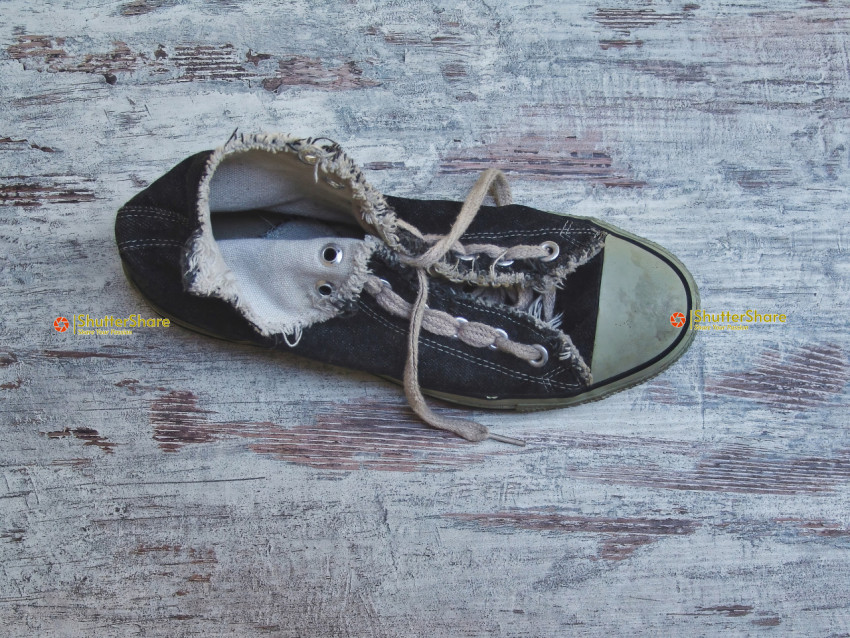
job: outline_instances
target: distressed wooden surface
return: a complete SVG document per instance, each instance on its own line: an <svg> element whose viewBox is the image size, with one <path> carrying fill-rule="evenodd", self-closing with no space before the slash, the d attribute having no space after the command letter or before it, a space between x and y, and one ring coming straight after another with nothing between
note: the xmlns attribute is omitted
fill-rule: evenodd
<svg viewBox="0 0 850 638"><path fill-rule="evenodd" d="M832 0L653 2L606 0L568 2L294 2L161 0L34 2L0 1L0 438L0 625L8 636L278 636L848 635L850 628L850 433L848 429L850 90L850 6ZM188 154L220 144L236 130L277 131L335 138L366 168L374 185L392 194L461 198L479 170L495 165L510 173L517 201L551 210L593 215L666 245L692 269L708 310L785 312L788 324L700 334L688 355L658 379L595 404L537 414L475 413L497 431L529 440L525 450L490 442L473 446L418 425L395 388L371 377L196 336L180 330L137 330L132 337L75 337L52 329L56 316L152 314L123 278L111 231L115 209Z"/></svg>

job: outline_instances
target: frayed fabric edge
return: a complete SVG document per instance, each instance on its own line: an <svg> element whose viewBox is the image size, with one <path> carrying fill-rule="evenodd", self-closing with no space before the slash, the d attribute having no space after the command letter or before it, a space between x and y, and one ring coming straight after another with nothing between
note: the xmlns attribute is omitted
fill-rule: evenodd
<svg viewBox="0 0 850 638"><path fill-rule="evenodd" d="M262 150L274 153L313 153L316 158L316 170L341 180L351 188L353 203L359 204L358 222L392 246L398 246L395 214L378 191L370 186L355 163L333 142L321 143L321 138L300 138L288 135L241 135L233 137L223 146L212 152L207 161L198 189L197 213L200 227L187 242L183 257L183 276L186 289L192 294L219 298L231 304L264 336L283 335L299 335L303 329L336 316L340 307L360 294L368 274L367 262L381 240L368 236L366 241L355 257L355 272L345 284L330 297L317 302L314 313L293 325L270 321L257 314L241 297L236 277L226 263L213 236L209 206L211 180L218 166L230 155L253 150Z"/></svg>
<svg viewBox="0 0 850 638"><path fill-rule="evenodd" d="M582 382L589 387L593 382L592 374L590 368L573 342L570 336L559 329L554 327L545 321L527 313L510 308L506 308L505 311L514 315L531 321L537 329L544 333L556 334L560 342L560 349L558 353L558 360L570 363Z"/></svg>
<svg viewBox="0 0 850 638"><path fill-rule="evenodd" d="M561 361L569 361L582 382L589 386L593 383L591 369L574 344L570 336L546 322L531 315L512 310L507 310L520 316L530 318L537 328L544 331L554 331L558 336L561 342L561 348L558 357ZM565 264L559 267L551 274L546 276L535 288L542 292L539 288L560 287L566 277L595 257L603 248L607 233L601 230L594 241L582 252L574 256ZM531 285L531 277L520 273L516 273L505 275L500 278L494 278L486 277L484 273L476 273L481 277L467 279L460 277L456 279L435 267L440 274L453 281L469 281L474 284L494 287L520 284ZM446 266L446 270L453 267L443 263L438 266Z"/></svg>
<svg viewBox="0 0 850 638"><path fill-rule="evenodd" d="M477 286L490 287L500 287L516 285L528 286L540 290L553 286L560 287L565 278L598 254L603 247L607 233L603 231L599 231L591 244L587 246L585 250L569 259L566 263L555 268L544 275L538 275L520 272L497 273L487 270L472 270L465 272L461 272L457 265L444 260L431 267L432 272L456 283L469 283Z"/></svg>

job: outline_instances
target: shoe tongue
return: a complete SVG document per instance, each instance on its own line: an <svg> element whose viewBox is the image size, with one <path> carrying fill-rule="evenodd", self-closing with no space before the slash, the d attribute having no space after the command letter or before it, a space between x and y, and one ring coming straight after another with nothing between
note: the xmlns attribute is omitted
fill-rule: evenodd
<svg viewBox="0 0 850 638"><path fill-rule="evenodd" d="M364 240L344 236L328 225L313 221L291 221L278 226L261 238L222 239L217 243L225 261L232 272L239 290L239 303L248 306L253 316L261 318L266 325L290 326L305 325L328 318L332 311L327 305L334 292L343 290L356 271L355 256L363 250ZM328 261L326 251L331 246L342 254L337 262ZM321 293L332 291L330 296Z"/></svg>

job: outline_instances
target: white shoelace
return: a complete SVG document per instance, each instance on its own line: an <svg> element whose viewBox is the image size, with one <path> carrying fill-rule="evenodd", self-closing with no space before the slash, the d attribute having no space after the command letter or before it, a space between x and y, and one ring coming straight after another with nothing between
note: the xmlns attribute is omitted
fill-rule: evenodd
<svg viewBox="0 0 850 638"><path fill-rule="evenodd" d="M539 344L521 344L510 340L504 331L482 323L466 321L427 307L429 281L427 271L451 250L463 255L478 253L487 254L497 260L551 258L551 249L545 245L518 245L508 249L487 245L462 245L459 240L476 216L487 195L491 194L498 206L511 204L510 189L504 174L496 169L488 169L482 173L470 191L455 221L445 236L424 236L408 224L402 224L405 229L426 240L437 239L424 254L416 257L401 256L401 261L417 270L418 292L414 304L408 304L391 290L387 283L372 277L365 287L389 313L399 316L409 316L408 355L404 371L403 386L410 406L423 421L433 427L451 432L467 440L475 442L490 439L521 446L525 446L525 441L492 433L483 425L471 420L446 417L434 413L425 401L419 382L419 344L422 327L438 335L458 337L466 343L478 347L491 347L506 352L537 366L542 366L548 358L548 352Z"/></svg>

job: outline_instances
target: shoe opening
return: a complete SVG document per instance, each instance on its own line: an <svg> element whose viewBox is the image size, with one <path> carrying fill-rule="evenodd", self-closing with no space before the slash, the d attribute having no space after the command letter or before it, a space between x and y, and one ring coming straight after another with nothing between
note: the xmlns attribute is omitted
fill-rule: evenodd
<svg viewBox="0 0 850 638"><path fill-rule="evenodd" d="M319 157L311 152L270 152L264 149L249 149L225 155L215 167L209 179L209 230L235 286L231 300L264 333L300 334L300 329L333 316L340 301L359 291L372 247L366 240L366 233L358 222L359 210L349 183L333 174L318 170Z"/></svg>

